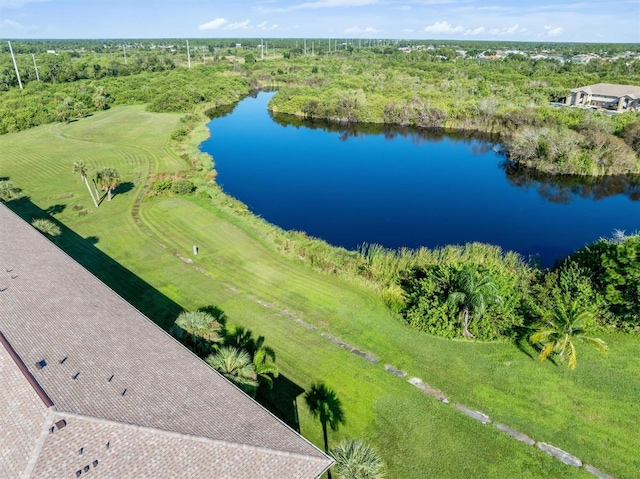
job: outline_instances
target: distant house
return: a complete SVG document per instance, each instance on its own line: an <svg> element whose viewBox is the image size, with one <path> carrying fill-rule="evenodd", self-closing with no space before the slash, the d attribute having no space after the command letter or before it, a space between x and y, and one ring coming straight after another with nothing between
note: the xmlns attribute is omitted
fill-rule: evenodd
<svg viewBox="0 0 640 479"><path fill-rule="evenodd" d="M619 112L628 111L636 111L640 110L640 86L600 83L596 84L572 89L570 95L566 96L565 104L569 106L579 106L610 110L614 110Z"/></svg>
<svg viewBox="0 0 640 479"><path fill-rule="evenodd" d="M0 203L0 447L0 478L157 478L311 479L319 477L332 463L331 459L200 360L14 213Z"/></svg>

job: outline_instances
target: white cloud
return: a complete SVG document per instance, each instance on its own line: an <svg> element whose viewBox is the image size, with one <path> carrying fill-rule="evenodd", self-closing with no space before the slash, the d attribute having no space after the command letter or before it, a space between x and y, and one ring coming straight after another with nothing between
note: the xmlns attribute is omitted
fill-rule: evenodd
<svg viewBox="0 0 640 479"><path fill-rule="evenodd" d="M228 21L224 18L220 17L204 24L199 25L198 28L200 30L215 30L228 23Z"/></svg>
<svg viewBox="0 0 640 479"><path fill-rule="evenodd" d="M277 24L272 24L269 26L267 21L266 20L256 26L258 29L265 30L273 30L278 28L280 26Z"/></svg>
<svg viewBox="0 0 640 479"><path fill-rule="evenodd" d="M353 34L362 33L380 33L384 31L373 27L367 27L363 29L359 27L355 26L353 27L348 28L344 29L345 33L355 33Z"/></svg>
<svg viewBox="0 0 640 479"><path fill-rule="evenodd" d="M412 33L414 30L411 28L406 28L402 30L404 31L402 32L408 33Z"/></svg>
<svg viewBox="0 0 640 479"><path fill-rule="evenodd" d="M464 31L463 27L459 25L459 26L454 27L446 21L440 22L438 21L432 25L425 27L424 31L428 33L443 34L455 33L459 33Z"/></svg>
<svg viewBox="0 0 640 479"><path fill-rule="evenodd" d="M522 33L526 31L526 28L521 28L517 23L510 27L498 28L493 28L487 31L489 34L494 36L497 35L512 35L519 32Z"/></svg>
<svg viewBox="0 0 640 479"><path fill-rule="evenodd" d="M14 28L23 28L23 25L13 20L9 19L3 19L1 23L3 25Z"/></svg>
<svg viewBox="0 0 640 479"><path fill-rule="evenodd" d="M519 27L519 24L516 24L511 27L503 29L503 34L508 35L510 35L517 32Z"/></svg>
<svg viewBox="0 0 640 479"><path fill-rule="evenodd" d="M466 35L478 35L483 33L486 31L485 27L481 26L471 30L472 29L468 29L463 33Z"/></svg>
<svg viewBox="0 0 640 479"><path fill-rule="evenodd" d="M230 30L237 29L245 29L249 28L250 19L247 19L241 22L236 22L229 24L224 28L226 29L232 29Z"/></svg>
<svg viewBox="0 0 640 479"><path fill-rule="evenodd" d="M548 36L558 36L563 34L564 30L562 26L555 27L551 25L545 25L544 28L547 32Z"/></svg>

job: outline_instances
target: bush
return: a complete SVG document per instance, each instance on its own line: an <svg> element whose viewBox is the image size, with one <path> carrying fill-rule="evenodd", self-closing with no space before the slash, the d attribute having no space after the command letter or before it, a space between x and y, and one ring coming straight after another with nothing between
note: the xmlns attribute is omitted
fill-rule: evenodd
<svg viewBox="0 0 640 479"><path fill-rule="evenodd" d="M172 182L171 189L171 193L179 195L188 195L192 193L195 188L192 182L186 179L178 179Z"/></svg>

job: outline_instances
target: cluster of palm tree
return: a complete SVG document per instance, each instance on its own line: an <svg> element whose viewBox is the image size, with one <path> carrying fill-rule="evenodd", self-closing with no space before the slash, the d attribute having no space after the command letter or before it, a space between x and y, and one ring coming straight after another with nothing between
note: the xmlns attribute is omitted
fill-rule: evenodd
<svg viewBox="0 0 640 479"><path fill-rule="evenodd" d="M227 331L224 325L208 312L204 311L188 311L180 314L169 331L172 335L224 376L244 391L254 396L261 385L270 389L273 385L273 378L278 377L279 372L275 362L275 352L265 344L265 340L263 336L254 337L251 331L239 327L231 332Z"/></svg>
<svg viewBox="0 0 640 479"><path fill-rule="evenodd" d="M114 191L120 183L121 179L120 175L116 169L110 167L102 168L96 172L95 178L92 177L93 191L89 183L87 174L89 169L87 164L83 161L74 162L72 170L74 174L79 174L82 180L85 184L95 207L99 206L101 199L98 191L98 187L107 193L108 201L111 201Z"/></svg>

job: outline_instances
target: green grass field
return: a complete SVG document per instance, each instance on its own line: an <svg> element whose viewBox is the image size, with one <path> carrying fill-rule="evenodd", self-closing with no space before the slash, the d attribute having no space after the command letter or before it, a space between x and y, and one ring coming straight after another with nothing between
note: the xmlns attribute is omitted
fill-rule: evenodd
<svg viewBox="0 0 640 479"><path fill-rule="evenodd" d="M277 253L260 230L210 203L194 197L154 197L141 202L138 221L131 215L137 198L150 172L174 172L188 168L169 148L169 134L178 124L178 115L146 113L142 107L119 107L67 125L47 125L17 134L0 136L0 177L9 177L29 199L11 201L8 205L28 220L49 210L64 227L58 244L129 301L166 329L181 310L213 305L227 314L231 325L240 325L265 336L277 354L277 362L283 375L304 390L314 381L324 381L337 392L345 407L347 424L329 438L334 444L342 437L362 437L374 444L387 464L389 478L512 478L593 477L582 470L569 467L534 448L515 441L491 425L484 426L383 370L387 362L445 392L450 400L487 413L495 421L562 448L618 479L638 477L640 438L636 428L640 421L640 367L637 338L621 335L604 336L612 352L606 358L587 348L579 348L579 367L573 372L550 362L539 364L532 350L506 342L486 343L444 340L416 332L400 323L366 285L313 271L301 260L292 260ZM71 174L72 163L82 158L94 170L105 165L117 168L126 184L112 200L95 209L80 178ZM306 413L302 397L298 397L300 431L321 447L321 426ZM376 365L335 345L320 335L325 332L377 357L381 362ZM295 322L297 318L318 329L314 331ZM199 246L199 255L192 255L192 244Z"/></svg>

